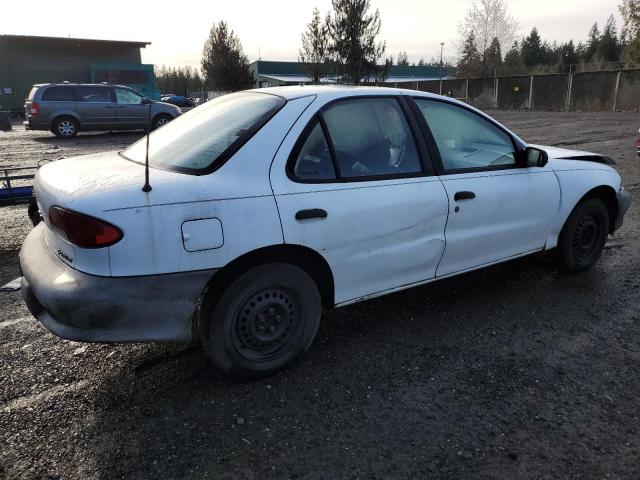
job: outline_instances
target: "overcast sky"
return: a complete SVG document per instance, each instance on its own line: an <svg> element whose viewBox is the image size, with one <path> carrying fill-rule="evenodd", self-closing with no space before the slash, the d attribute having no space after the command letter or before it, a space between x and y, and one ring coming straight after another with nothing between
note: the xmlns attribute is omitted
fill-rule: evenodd
<svg viewBox="0 0 640 480"><path fill-rule="evenodd" d="M276 1L220 0L171 2L152 2L113 0L106 2L85 1L68 4L47 0L30 0L24 3L16 0L1 0L0 5L0 34L13 34L149 41L153 44L143 51L143 62L176 66L199 65L202 49L212 23L224 18L240 38L245 52L252 61L260 55L263 60L296 60L302 32L310 19L313 7L318 6L324 15L330 7L330 0L282 0ZM444 55L449 58L457 56L456 46L457 24L465 15L472 0L371 0L372 6L380 11L382 22L381 40L386 40L388 54L396 58L399 51L407 50L410 62L439 56L439 43L445 42ZM621 27L617 6L621 0L506 0L511 14L520 22L520 36L527 33L536 25L543 38L553 41L584 40L592 24L596 21L601 27L612 12Z"/></svg>

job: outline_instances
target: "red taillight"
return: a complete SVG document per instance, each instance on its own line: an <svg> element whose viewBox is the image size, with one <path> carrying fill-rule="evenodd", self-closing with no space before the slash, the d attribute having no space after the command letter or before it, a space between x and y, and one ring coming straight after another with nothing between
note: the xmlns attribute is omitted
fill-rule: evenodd
<svg viewBox="0 0 640 480"><path fill-rule="evenodd" d="M32 103L30 109L30 114L33 116L38 115L40 110L40 107L38 103Z"/></svg>
<svg viewBox="0 0 640 480"><path fill-rule="evenodd" d="M49 220L53 228L64 237L72 243L83 248L98 248L110 246L120 241L123 237L122 231L118 228L104 221L75 212L54 206L49 209Z"/></svg>

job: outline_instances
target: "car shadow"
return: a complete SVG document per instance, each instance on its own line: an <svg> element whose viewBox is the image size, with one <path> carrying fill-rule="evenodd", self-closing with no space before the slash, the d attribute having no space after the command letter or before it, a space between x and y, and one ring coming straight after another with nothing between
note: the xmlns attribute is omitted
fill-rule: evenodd
<svg viewBox="0 0 640 480"><path fill-rule="evenodd" d="M428 379L442 378L442 372L453 369L462 349L486 349L486 340L476 347L473 338L495 338L496 332L536 328L535 304L546 299L562 310L563 298L554 293L559 283L571 288L598 282L597 274L580 278L557 274L546 256L532 256L325 313L316 342L306 356L283 371L262 380L242 380L229 378L213 367L200 345L160 346L150 344L126 356L126 361L113 368L98 386L93 425L88 425L98 444L108 446L84 453L92 456L100 478L188 477L209 472L205 478L234 478L230 470L248 478L272 475L271 466L285 466L293 478L323 465L308 449L329 448L334 456L342 455L324 439L342 438L352 430L370 447L381 440L397 418L384 416L385 409L393 408L386 398L418 381L424 394L455 402L448 392L453 387L445 382L438 384L440 391L428 385ZM300 442L300 462L288 457L288 448ZM453 428L430 416L433 428ZM447 410L446 402L441 404L447 422L457 413ZM516 341L508 348L527 349ZM455 375L466 376L466 371L456 371Z"/></svg>

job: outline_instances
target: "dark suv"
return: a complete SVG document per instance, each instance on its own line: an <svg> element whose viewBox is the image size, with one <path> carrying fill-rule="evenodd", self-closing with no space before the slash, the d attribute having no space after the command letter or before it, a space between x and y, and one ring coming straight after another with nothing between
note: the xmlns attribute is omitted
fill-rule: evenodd
<svg viewBox="0 0 640 480"><path fill-rule="evenodd" d="M126 86L103 84L78 84L62 83L60 84L44 84L34 85L25 104L26 120L24 124L27 129L38 130L49 130L60 138L73 138L79 131L102 130L123 130L146 129L149 112L151 117L151 125L154 130L182 113L178 107L166 103L151 101L136 91Z"/></svg>

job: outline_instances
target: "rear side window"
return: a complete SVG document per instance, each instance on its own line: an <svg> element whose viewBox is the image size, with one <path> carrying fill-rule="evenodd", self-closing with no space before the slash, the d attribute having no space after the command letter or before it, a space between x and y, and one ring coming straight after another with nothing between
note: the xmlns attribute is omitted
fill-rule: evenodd
<svg viewBox="0 0 640 480"><path fill-rule="evenodd" d="M36 92L38 91L38 87L33 87L30 91L29 96L28 94L27 100L33 100L34 97Z"/></svg>
<svg viewBox="0 0 640 480"><path fill-rule="evenodd" d="M333 162L330 150L320 122L316 120L314 125L299 151L294 166L294 176L303 180L327 180L336 178Z"/></svg>
<svg viewBox="0 0 640 480"><path fill-rule="evenodd" d="M109 89L104 87L77 87L77 91L78 101L84 102L105 103L112 103L111 95Z"/></svg>
<svg viewBox="0 0 640 480"><path fill-rule="evenodd" d="M55 87L48 87L44 92L42 96L43 101L75 101L73 87L63 86L57 86Z"/></svg>

